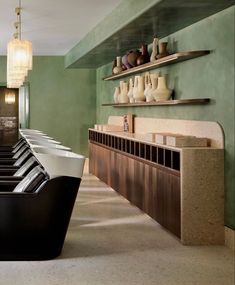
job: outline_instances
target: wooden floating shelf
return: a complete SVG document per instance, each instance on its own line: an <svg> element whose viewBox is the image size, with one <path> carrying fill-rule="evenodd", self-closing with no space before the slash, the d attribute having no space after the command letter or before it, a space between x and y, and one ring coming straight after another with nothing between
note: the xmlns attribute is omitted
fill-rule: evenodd
<svg viewBox="0 0 235 285"><path fill-rule="evenodd" d="M123 71L120 73L111 75L103 78L103 80L107 81L109 80L113 80L129 75L157 68L171 64L184 61L202 56L209 54L211 52L208 50L200 50L202 51L197 51L179 52L165 57L157 60L153 62L149 62L145 64Z"/></svg>
<svg viewBox="0 0 235 285"><path fill-rule="evenodd" d="M110 103L102 104L102 106L106 106L121 107L140 107L153 106L157 106L176 105L190 105L195 104L193 105L200 104L206 104L210 102L210 99L208 98L203 98L199 99L188 99L174 100L170 100L158 102L152 102L134 103Z"/></svg>

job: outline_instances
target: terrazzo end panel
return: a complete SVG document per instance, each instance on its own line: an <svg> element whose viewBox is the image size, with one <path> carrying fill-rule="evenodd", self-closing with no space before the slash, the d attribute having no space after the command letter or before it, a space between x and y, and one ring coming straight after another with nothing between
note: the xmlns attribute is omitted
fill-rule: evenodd
<svg viewBox="0 0 235 285"><path fill-rule="evenodd" d="M183 244L191 245L214 244L224 244L224 150L220 149L208 149L186 148L181 150L181 240Z"/></svg>

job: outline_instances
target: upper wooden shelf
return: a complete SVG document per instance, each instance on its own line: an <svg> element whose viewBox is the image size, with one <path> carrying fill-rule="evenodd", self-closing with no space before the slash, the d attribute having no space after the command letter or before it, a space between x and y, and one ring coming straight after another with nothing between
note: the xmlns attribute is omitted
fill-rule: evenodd
<svg viewBox="0 0 235 285"><path fill-rule="evenodd" d="M153 106L157 106L176 105L187 105L206 104L210 102L210 99L208 98L200 98L196 99L187 99L171 100L155 102L156 101L152 102L128 103L107 103L101 105L103 106L124 107L134 107Z"/></svg>
<svg viewBox="0 0 235 285"><path fill-rule="evenodd" d="M149 62L145 64L131 68L121 72L121 73L111 75L103 78L103 80L107 81L109 80L113 80L129 75L141 72L148 70L154 69L171 64L184 61L202 56L209 54L211 52L208 50L201 50L199 51L191 51L181 52L175 53L157 60L153 62Z"/></svg>

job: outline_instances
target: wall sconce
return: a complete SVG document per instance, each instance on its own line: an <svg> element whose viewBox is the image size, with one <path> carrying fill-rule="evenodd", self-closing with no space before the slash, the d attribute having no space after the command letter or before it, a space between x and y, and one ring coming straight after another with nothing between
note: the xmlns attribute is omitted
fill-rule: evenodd
<svg viewBox="0 0 235 285"><path fill-rule="evenodd" d="M9 91L5 93L5 103L8 104L14 104L15 102L15 93L11 91Z"/></svg>

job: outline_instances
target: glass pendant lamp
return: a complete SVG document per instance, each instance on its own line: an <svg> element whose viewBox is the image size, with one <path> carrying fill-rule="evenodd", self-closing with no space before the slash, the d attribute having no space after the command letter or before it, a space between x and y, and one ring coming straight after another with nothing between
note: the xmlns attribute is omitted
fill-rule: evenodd
<svg viewBox="0 0 235 285"><path fill-rule="evenodd" d="M8 43L7 50L7 87L14 86L14 88L19 88L23 84L24 80L28 73L28 70L32 70L32 43L28 40L22 40L21 37L21 1L19 0L19 6L15 9L17 16L18 20L15 24L16 32L13 39Z"/></svg>

